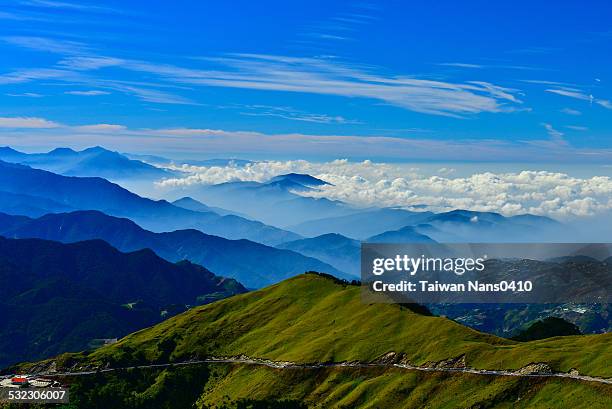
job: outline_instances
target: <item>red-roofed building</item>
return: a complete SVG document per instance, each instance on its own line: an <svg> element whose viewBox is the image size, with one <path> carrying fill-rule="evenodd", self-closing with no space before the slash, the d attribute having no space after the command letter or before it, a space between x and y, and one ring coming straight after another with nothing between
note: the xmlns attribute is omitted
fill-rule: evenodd
<svg viewBox="0 0 612 409"><path fill-rule="evenodd" d="M18 376L14 376L16 377L12 377L11 380L12 385L19 386L27 386L29 383L28 379L24 377Z"/></svg>

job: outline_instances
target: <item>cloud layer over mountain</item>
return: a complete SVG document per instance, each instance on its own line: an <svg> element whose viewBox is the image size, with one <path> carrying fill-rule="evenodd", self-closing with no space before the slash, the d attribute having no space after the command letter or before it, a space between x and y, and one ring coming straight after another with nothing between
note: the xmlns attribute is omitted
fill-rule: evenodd
<svg viewBox="0 0 612 409"><path fill-rule="evenodd" d="M612 179L604 175L585 178L574 177L564 173L526 170L519 172L495 173L489 172L475 173L466 177L453 177L450 169L440 169L437 175L425 175L419 169L398 165L375 163L370 161L352 162L342 160L320 163L299 160L295 161L265 161L239 165L203 167L184 165L177 167L190 173L188 177L166 180L158 184L161 188L200 184L213 184L231 181L264 181L281 174L292 173L307 173L330 183L317 190L300 194L339 200L361 206L395 206L409 208L425 206L436 211L459 208L481 211L493 211L508 215L528 213L566 219L578 216L590 216L612 209Z"/></svg>

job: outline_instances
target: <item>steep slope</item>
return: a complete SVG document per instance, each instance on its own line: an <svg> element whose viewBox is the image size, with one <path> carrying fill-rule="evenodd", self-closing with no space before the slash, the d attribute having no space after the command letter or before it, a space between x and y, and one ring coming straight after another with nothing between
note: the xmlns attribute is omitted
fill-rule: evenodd
<svg viewBox="0 0 612 409"><path fill-rule="evenodd" d="M298 240L280 244L277 248L292 250L308 256L314 257L331 265L339 270L355 276L359 276L360 248L360 242L346 237L339 234L330 233L312 238Z"/></svg>
<svg viewBox="0 0 612 409"><path fill-rule="evenodd" d="M195 228L205 232L233 239L245 238L272 245L301 237L296 234L269 226L259 222L232 215L221 216L213 212L199 212L180 208L162 200L156 201L141 197L125 189L102 178L68 177L16 164L12 164L0 161L0 190L15 195L23 195L43 198L73 209L90 210L98 210L112 215L129 218L154 231L166 231L187 228ZM44 202L33 202L32 206L41 206Z"/></svg>
<svg viewBox="0 0 612 409"><path fill-rule="evenodd" d="M538 362L538 367L567 372L571 369L594 376L609 377L612 373L608 363L612 356L612 334L562 337L522 343L478 333L444 318L422 316L398 305L361 303L359 288L313 274L306 274L259 291L199 307L88 354L69 354L41 364L21 366L22 371L42 370L54 362L58 370L101 367L121 367L160 362L178 362L214 356L237 357L242 355L265 358L278 362L317 363L364 362L377 365L360 367L320 365L313 368L273 368L244 364L211 364L127 372L119 372L93 377L74 377L78 407L100 407L99 400L102 395L115 407L129 407L129 400L124 391L135 390L142 391L133 407L161 407L170 394L179 392L184 406L211 407L224 403L224 407L322 407L376 407L383 408L458 407L579 407L585 399L591 405L604 404L612 393L609 385L546 377L495 376L459 372L464 367L493 369L502 368L516 370ZM432 369L423 372L392 367L399 362L421 365Z"/></svg>
<svg viewBox="0 0 612 409"><path fill-rule="evenodd" d="M150 249L126 254L120 252L103 241L91 241L68 244L36 239L14 240L0 237L0 313L2 324L0 328L0 365L27 359L37 359L61 352L84 349L92 339L118 337L160 321L164 315L184 311L187 305L199 304L246 291L244 287L234 280L219 277L202 267L188 262L174 264L157 257Z"/></svg>
<svg viewBox="0 0 612 409"><path fill-rule="evenodd" d="M135 223L127 219L112 217L96 211L79 211L65 214L50 214L35 220L21 217L0 215L0 234L13 238L38 238L66 242L71 242L101 238L122 251L133 251L148 248L152 249L160 256L171 261L189 260L206 266L219 274L237 279L250 288L258 288L310 270L318 270L341 276L342 274L331 266L313 258L304 256L293 251L277 249L246 240L231 240L205 234L193 229L162 233L154 233L143 229Z"/></svg>
<svg viewBox="0 0 612 409"><path fill-rule="evenodd" d="M210 378L198 401L206 408L214 408L218 402L223 401L231 408L255 407L270 408L337 408L418 409L427 408L446 409L469 408L559 408L606 408L610 398L610 386L567 381L560 379L543 378L487 377L469 374L411 371L406 371L396 368L323 368L312 370L281 371L270 368L258 368L229 365L223 368L209 367ZM93 394L90 402L95 405L96 398ZM182 378L178 372L175 377Z"/></svg>

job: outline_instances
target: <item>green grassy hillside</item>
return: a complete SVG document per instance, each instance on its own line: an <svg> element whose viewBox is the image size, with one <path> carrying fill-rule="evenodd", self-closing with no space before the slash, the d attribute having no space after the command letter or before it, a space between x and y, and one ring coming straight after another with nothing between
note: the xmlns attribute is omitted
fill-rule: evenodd
<svg viewBox="0 0 612 409"><path fill-rule="evenodd" d="M517 342L477 332L445 318L422 316L395 304L362 304L359 287L339 284L330 279L313 274L305 274L259 291L240 295L205 306L197 307L150 328L131 334L115 344L100 349L85 357L87 362L117 366L133 363L187 360L196 357L242 355L283 361L308 362L372 361L389 352L404 353L411 364L421 365L465 355L467 366L486 369L517 369L534 362L546 362L556 371L568 371L573 368L584 374L605 377L612 377L612 334L560 337L528 342Z"/></svg>
<svg viewBox="0 0 612 409"><path fill-rule="evenodd" d="M331 279L312 274L305 274L264 289L196 308L88 354L67 354L55 360L60 368L76 368L84 365L122 367L150 362L175 362L198 358L241 355L304 363L354 361L373 361L390 352L401 354L413 365L429 365L451 358L464 356L467 366L485 369L517 369L535 362L547 363L555 372L576 369L582 374L603 377L612 377L612 334L560 337L528 342L513 341L477 332L444 318L419 315L400 305L362 303L359 287L341 284ZM461 373L421 372L390 367L297 369L275 369L237 364L212 364L161 369L138 369L74 378L76 407L94 408L101 399L115 407L188 407L195 402L199 408L295 407L296 402L302 402L308 407L386 408L403 407L543 407L605 407L612 397L612 386L569 379L487 376ZM188 400L189 404L172 406L171 399L176 394Z"/></svg>
<svg viewBox="0 0 612 409"><path fill-rule="evenodd" d="M210 408L237 407L246 402L303 402L307 407L318 408L518 408L591 408L607 408L612 395L609 387L558 379L529 379L510 377L490 378L476 375L439 373L408 372L397 369L368 368L357 371L353 369L333 369L281 371L268 368L236 367L223 367L212 370L197 406ZM224 400L231 403L223 405Z"/></svg>

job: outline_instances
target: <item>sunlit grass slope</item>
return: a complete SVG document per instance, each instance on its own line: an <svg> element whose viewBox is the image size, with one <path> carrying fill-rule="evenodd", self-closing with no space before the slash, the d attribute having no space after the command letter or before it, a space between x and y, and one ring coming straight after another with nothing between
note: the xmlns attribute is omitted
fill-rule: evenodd
<svg viewBox="0 0 612 409"><path fill-rule="evenodd" d="M352 368L284 371L267 368L257 368L242 366L229 367L211 369L210 378L200 398L198 407L224 407L218 404L229 396L234 403L247 400L276 402L289 401L304 402L307 407L318 408L528 408L602 408L608 408L612 393L609 386L558 379L502 377L493 378L479 375L461 374L410 372L394 369L371 368L356 370Z"/></svg>
<svg viewBox="0 0 612 409"><path fill-rule="evenodd" d="M465 355L467 366L486 369L517 369L534 362L548 363L555 371L568 371L573 368L584 374L605 377L612 377L612 334L564 337L521 343L477 332L447 319L420 315L396 304L362 304L359 287L340 284L331 279L313 274L305 274L258 291L232 297L206 306L198 307L155 326L130 335L115 344L100 349L88 355L82 354L62 357L65 362L83 361L102 365L123 366L135 363L175 361L214 356L230 356L242 354L254 357L306 363L352 361L372 361L389 352L404 353L412 365L422 365Z"/></svg>

